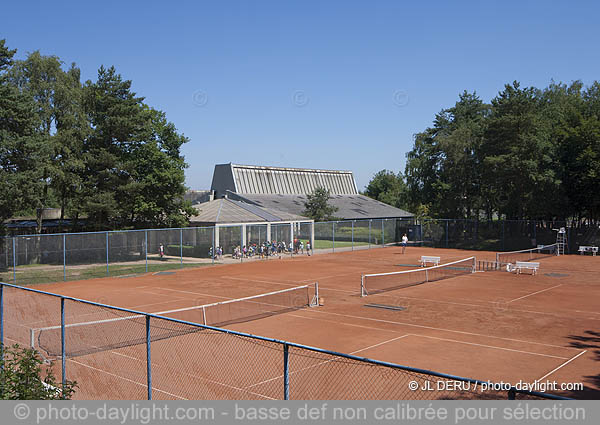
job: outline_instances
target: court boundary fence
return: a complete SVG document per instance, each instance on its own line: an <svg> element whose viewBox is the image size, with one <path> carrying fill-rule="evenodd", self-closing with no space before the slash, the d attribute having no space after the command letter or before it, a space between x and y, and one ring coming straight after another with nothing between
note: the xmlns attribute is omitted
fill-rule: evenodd
<svg viewBox="0 0 600 425"><path fill-rule="evenodd" d="M508 388L502 387L489 393L478 393L470 388L485 385L490 386L491 382L457 376L375 360L299 344L186 321L80 299L1 282L0 283L0 356L4 357L5 325L5 310L12 300L7 296L8 290L30 297L51 297L60 302L60 319L62 352L60 357L61 382L63 387L67 384L66 341L65 302L67 301L114 311L115 313L140 315L145 318L146 331L145 335L146 357L144 366L146 377L147 400L153 399L151 349L152 345L150 320L158 320L215 332L227 336L248 339L261 344L268 343L278 347L282 355L280 363L282 378L277 398L284 399L368 399L373 397L399 399L428 399L434 397L448 399L452 392L437 394L422 388L430 386L435 379L449 382L453 387L460 382L464 391L460 393L470 399L537 399L568 400L568 398L546 393L524 390L513 387ZM305 358L318 358L323 361L315 365L337 366L334 375L329 375L319 383L327 388L318 387L303 393L302 389L297 392L290 377L294 372L290 371L290 351ZM351 386L340 386L338 382L360 367L368 366L369 379L364 379L365 368L360 370L363 375ZM409 390L400 395L386 392L396 390L401 386ZM410 388L415 384L419 385L417 391ZM111 399L111 394L107 393L104 398ZM35 316L35 311L29 311L30 316ZM23 323L27 323L26 317L21 317ZM233 371L242 365L233 365ZM314 368L314 364L301 370ZM86 382L78 382L79 388ZM21 311L20 315L28 313ZM10 339L16 339L11 334Z"/></svg>
<svg viewBox="0 0 600 425"><path fill-rule="evenodd" d="M252 258L278 258L319 253L333 253L337 251L379 248L398 243L401 234L411 226L414 220L404 218L386 218L345 221L273 223L265 224L239 223L223 224L219 226L151 229L117 230L111 231L17 235L0 237L0 279L18 285L75 280L140 273L192 266L217 264L224 260L242 262ZM267 245L263 254L260 245ZM245 244L248 253L241 252Z"/></svg>

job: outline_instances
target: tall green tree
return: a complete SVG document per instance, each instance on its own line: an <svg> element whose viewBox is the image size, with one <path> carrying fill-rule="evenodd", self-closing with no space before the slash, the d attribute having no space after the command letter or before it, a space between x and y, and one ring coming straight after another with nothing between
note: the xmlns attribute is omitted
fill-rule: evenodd
<svg viewBox="0 0 600 425"><path fill-rule="evenodd" d="M82 203L83 212L87 215L89 223L92 227L98 229L125 226L125 219L119 205L117 196L129 182L131 171L125 168L127 157L141 142L141 134L144 128L143 99L131 91L131 81L123 80L113 67L107 68L100 67L97 82L88 81L85 88L86 108L92 129L84 144L84 160L86 167L83 178Z"/></svg>
<svg viewBox="0 0 600 425"><path fill-rule="evenodd" d="M82 201L83 211L92 225L97 228L110 227L183 226L193 211L190 204L182 200L185 192L184 170L187 166L181 153L181 146L188 141L186 137L177 133L175 126L167 120L164 113L148 107L131 89L131 81L122 79L113 67L106 69L102 66L98 73L98 81L86 83L86 106L92 129L84 145L84 158L86 169L84 173Z"/></svg>
<svg viewBox="0 0 600 425"><path fill-rule="evenodd" d="M463 92L455 105L438 113L435 118L433 127L415 135L415 145L407 155L406 178L411 208L415 209L420 205L430 205L432 213L438 217L461 218L469 218L476 217L482 207L481 188L481 165L480 150L482 145L486 118L489 114L489 109L475 93Z"/></svg>
<svg viewBox="0 0 600 425"><path fill-rule="evenodd" d="M375 174L368 184L365 191L365 195L369 197L393 206L400 208L407 208L406 195L406 185L403 176L399 171L396 175L394 172L384 169Z"/></svg>
<svg viewBox="0 0 600 425"><path fill-rule="evenodd" d="M0 191L3 195L0 199L0 228L5 220L13 216L19 211L28 208L31 199L35 198L39 182L42 176L39 165L45 161L46 154L44 145L40 141L40 136L39 132L40 124L39 116L36 112L36 104L30 94L22 91L11 82L9 72L13 63L13 57L17 50L9 50L5 44L5 40L0 40Z"/></svg>
<svg viewBox="0 0 600 425"><path fill-rule="evenodd" d="M39 146L36 161L37 176L29 180L28 202L31 208L35 210L37 222L36 232L41 234L42 226L42 214L45 207L54 206L51 186L57 172L57 158L59 150L56 136L57 116L60 112L56 102L56 92L62 76L61 62L57 56L44 56L37 51L32 53L24 60L15 62L10 72L11 80L20 91L29 95L34 99L39 120L38 139Z"/></svg>
<svg viewBox="0 0 600 425"><path fill-rule="evenodd" d="M330 195L330 191L322 187L318 187L311 193L307 195L307 200L304 204L305 208L304 215L317 221L325 221L334 220L335 218L333 214L338 210L338 208L329 204Z"/></svg>
<svg viewBox="0 0 600 425"><path fill-rule="evenodd" d="M185 226L194 212L190 202L182 200L186 191L184 170L187 166L180 151L182 145L189 141L186 137L177 133L175 126L167 120L164 113L145 106L144 113L146 121L144 127L143 142L132 145L131 150L126 153L124 168L129 174L129 178L126 184L119 188L117 199L121 209L125 215L121 219L136 227L160 226L158 227L173 226L180 227Z"/></svg>
<svg viewBox="0 0 600 425"><path fill-rule="evenodd" d="M540 95L539 91L532 87L522 89L517 81L509 85L492 100L493 109L486 128L485 143L482 150L484 179L490 196L499 213L509 219L542 218L539 203L544 201L544 194L548 194L557 189L559 184L554 168L555 146L551 143L548 123L541 112Z"/></svg>
<svg viewBox="0 0 600 425"><path fill-rule="evenodd" d="M56 114L56 132L55 136L56 146L55 170L52 187L61 209L61 223L67 213L72 217L79 217L82 212L82 189L85 171L84 152L84 144L91 133L91 129L85 109L85 100L83 87L80 81L80 70L73 63L70 68L61 74L55 94Z"/></svg>

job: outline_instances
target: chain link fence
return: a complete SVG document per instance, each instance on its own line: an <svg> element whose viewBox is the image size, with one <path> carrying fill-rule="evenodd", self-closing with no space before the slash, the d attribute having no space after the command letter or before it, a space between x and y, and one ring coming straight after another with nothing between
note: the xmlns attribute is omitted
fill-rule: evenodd
<svg viewBox="0 0 600 425"><path fill-rule="evenodd" d="M377 399L504 399L508 398L565 399L554 395L504 388L483 390L484 382L362 358L301 345L95 303L8 284L0 283L0 347L18 345L34 348L44 360L44 367L51 369L63 386L69 381L76 381L74 399L304 399L358 400Z"/></svg>
<svg viewBox="0 0 600 425"><path fill-rule="evenodd" d="M567 253L577 253L579 246L600 246L600 227L593 225L581 225L577 227L569 226L567 222L553 221L521 220L502 220L490 221L439 219L426 219L421 221L413 227L414 236L411 240L422 241L423 245L435 247L504 252L531 248L540 245L556 244L557 232L560 228L565 228L567 236Z"/></svg>
<svg viewBox="0 0 600 425"><path fill-rule="evenodd" d="M507 220L493 221L432 219L423 220L391 218L385 219L259 224L180 228L61 234L28 235L2 238L0 242L0 280L20 284L44 283L150 272L175 268L212 264L225 261L243 261L248 258L266 259L312 253L330 253L348 250L369 249L398 244L405 233L414 245L435 247L502 252L531 248L556 243L556 230L565 226L567 237L567 253L578 253L578 246L600 246L600 228L593 226L567 227L565 222L555 222L526 220L514 221Z"/></svg>

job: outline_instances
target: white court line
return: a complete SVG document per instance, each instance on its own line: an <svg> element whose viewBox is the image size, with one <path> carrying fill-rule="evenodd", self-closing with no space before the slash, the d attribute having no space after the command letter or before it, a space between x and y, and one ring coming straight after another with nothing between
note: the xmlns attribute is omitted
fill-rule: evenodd
<svg viewBox="0 0 600 425"><path fill-rule="evenodd" d="M514 352L539 356L555 358L562 359L569 359L566 357L557 356L531 352L520 350L494 346L482 344L456 340L425 335L413 334L409 335L420 337L435 339L439 340L444 341L454 342L463 344L495 349Z"/></svg>
<svg viewBox="0 0 600 425"><path fill-rule="evenodd" d="M70 319L80 319L92 315L97 315L98 313L97 306L95 310L88 313L78 314L65 314L65 321L69 324ZM165 301L132 306L128 309L139 309L155 305L165 304L171 302L177 302L188 299L179 297L175 299L170 301ZM26 324L18 323L13 323L13 324L17 326L23 327L28 329L39 323L48 323L44 320L40 320L35 322L30 322ZM93 308L95 307L88 304L84 304ZM165 295L163 294L152 294L155 295ZM8 321L7 323L11 323L13 322ZM68 312L68 305L66 309Z"/></svg>
<svg viewBox="0 0 600 425"><path fill-rule="evenodd" d="M547 377L561 368L579 357L588 351L586 349L575 356L568 360L551 371L547 373L547 374L536 380L538 382Z"/></svg>
<svg viewBox="0 0 600 425"><path fill-rule="evenodd" d="M405 337L410 334L405 334L376 344L348 353L352 355L372 348L386 344ZM339 356L334 356L330 359L318 363L289 373L290 376L297 373L317 367L321 365L329 363L339 358ZM257 386L280 379L284 377L284 375L279 375L279 376L266 380L245 387L245 389L250 388Z"/></svg>
<svg viewBox="0 0 600 425"><path fill-rule="evenodd" d="M512 303L512 302L526 298L530 296L544 292L561 286L564 284L558 284L558 285L548 288L538 291L537 291L521 297L508 301L508 303Z"/></svg>
<svg viewBox="0 0 600 425"><path fill-rule="evenodd" d="M428 299L424 298L401 296L395 296L387 294L374 294L373 297L379 296L405 299L423 301L434 303L438 303L474 307L480 307L487 311L494 308L499 307L508 303L508 301L499 301L475 300L486 304L480 304L464 303L448 301ZM572 316L567 314L560 314L549 312L544 312L532 310L519 309L510 307L510 311L544 315L548 315L556 317L567 317L572 318ZM600 314L592 312L577 310L562 310L567 313L576 312L574 313ZM587 318L587 320L600 320L600 318L595 318ZM493 304L491 305L485 305L487 304Z"/></svg>
<svg viewBox="0 0 600 425"><path fill-rule="evenodd" d="M536 355L561 359L569 359L566 357L556 356L513 349L508 348L489 345L474 343L469 342L465 341L456 340L424 335L418 334L406 334L402 336L404 337L409 335L413 336L436 339L444 341L448 341L470 345L478 346L508 351L512 351L527 354ZM356 325L317 318L311 318L304 316L290 314L289 316L296 317L304 319L309 319L316 320L344 325L352 326L380 331L397 333L398 331L366 326Z"/></svg>
<svg viewBox="0 0 600 425"><path fill-rule="evenodd" d="M180 372L184 375L199 380L212 383L226 388L249 393L265 399L274 400L274 399L265 395L247 390L220 382L188 373ZM101 369L97 368L70 359L68 360L107 374L142 386L147 387L146 383L139 383L118 375L106 371ZM107 351L111 354L124 357L136 361L146 363L146 358L142 359L113 351ZM169 367L155 362L153 362L152 367L166 368L169 369ZM181 397L161 390L157 390L181 399L186 399ZM152 388L155 389L154 385Z"/></svg>
<svg viewBox="0 0 600 425"><path fill-rule="evenodd" d="M317 279L313 279L316 280L323 279L327 279L336 277L340 277L352 275L361 275L362 273L362 271L358 270L358 271L340 274L325 276L321 276Z"/></svg>
<svg viewBox="0 0 600 425"><path fill-rule="evenodd" d="M155 288L158 289L168 291L178 292L196 295L206 296L207 297L211 297L229 300L234 298L209 294L202 293L189 291L172 289L168 288L160 287Z"/></svg>
<svg viewBox="0 0 600 425"><path fill-rule="evenodd" d="M273 284L277 284L285 286L298 286L298 283L312 282L319 281L320 278L300 280L298 281L284 281L287 282L294 282L292 283L284 283L281 281L269 281L263 280L247 279L230 276L220 276L223 278L238 280L246 282L253 282ZM319 282L319 289L322 290L324 289L328 291L334 291L347 293L354 294L358 294L358 291L352 291L323 287Z"/></svg>
<svg viewBox="0 0 600 425"><path fill-rule="evenodd" d="M575 312L582 313L593 314L600 315L600 312L594 312L579 310L574 310Z"/></svg>
<svg viewBox="0 0 600 425"><path fill-rule="evenodd" d="M137 382L133 380L117 375L95 367L82 363L72 359L69 359L69 361L84 367L86 367L96 371L104 373L108 375L134 384L140 386L147 388L147 384ZM186 399L176 395L156 388L152 386L152 389L157 391L179 399L184 400Z"/></svg>
<svg viewBox="0 0 600 425"><path fill-rule="evenodd" d="M362 316L357 316L338 313L322 311L313 309L305 311L308 311L321 314L325 314L343 317L372 321L397 325L414 327L419 328L467 335L490 338L509 341L553 347L564 349L577 350L576 348L569 347L565 347L557 345L516 339L500 337L484 334L448 329L410 323L393 321L388 320L371 318Z"/></svg>

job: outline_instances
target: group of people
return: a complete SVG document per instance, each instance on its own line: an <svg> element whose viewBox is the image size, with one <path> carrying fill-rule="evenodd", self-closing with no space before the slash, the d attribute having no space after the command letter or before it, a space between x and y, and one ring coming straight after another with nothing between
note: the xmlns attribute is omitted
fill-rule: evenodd
<svg viewBox="0 0 600 425"><path fill-rule="evenodd" d="M304 254L306 248L306 252L310 257L310 241L305 245L303 241L296 239L288 244L282 241L268 241L258 244L254 243L247 246L246 245L242 246L238 245L233 248L232 257L235 259L248 258L256 256L263 258L277 256L281 257L281 255L285 253Z"/></svg>
<svg viewBox="0 0 600 425"><path fill-rule="evenodd" d="M209 258L220 259L222 259L223 255L223 248L220 246L216 248L214 254L213 253L213 247L210 247L209 252Z"/></svg>

